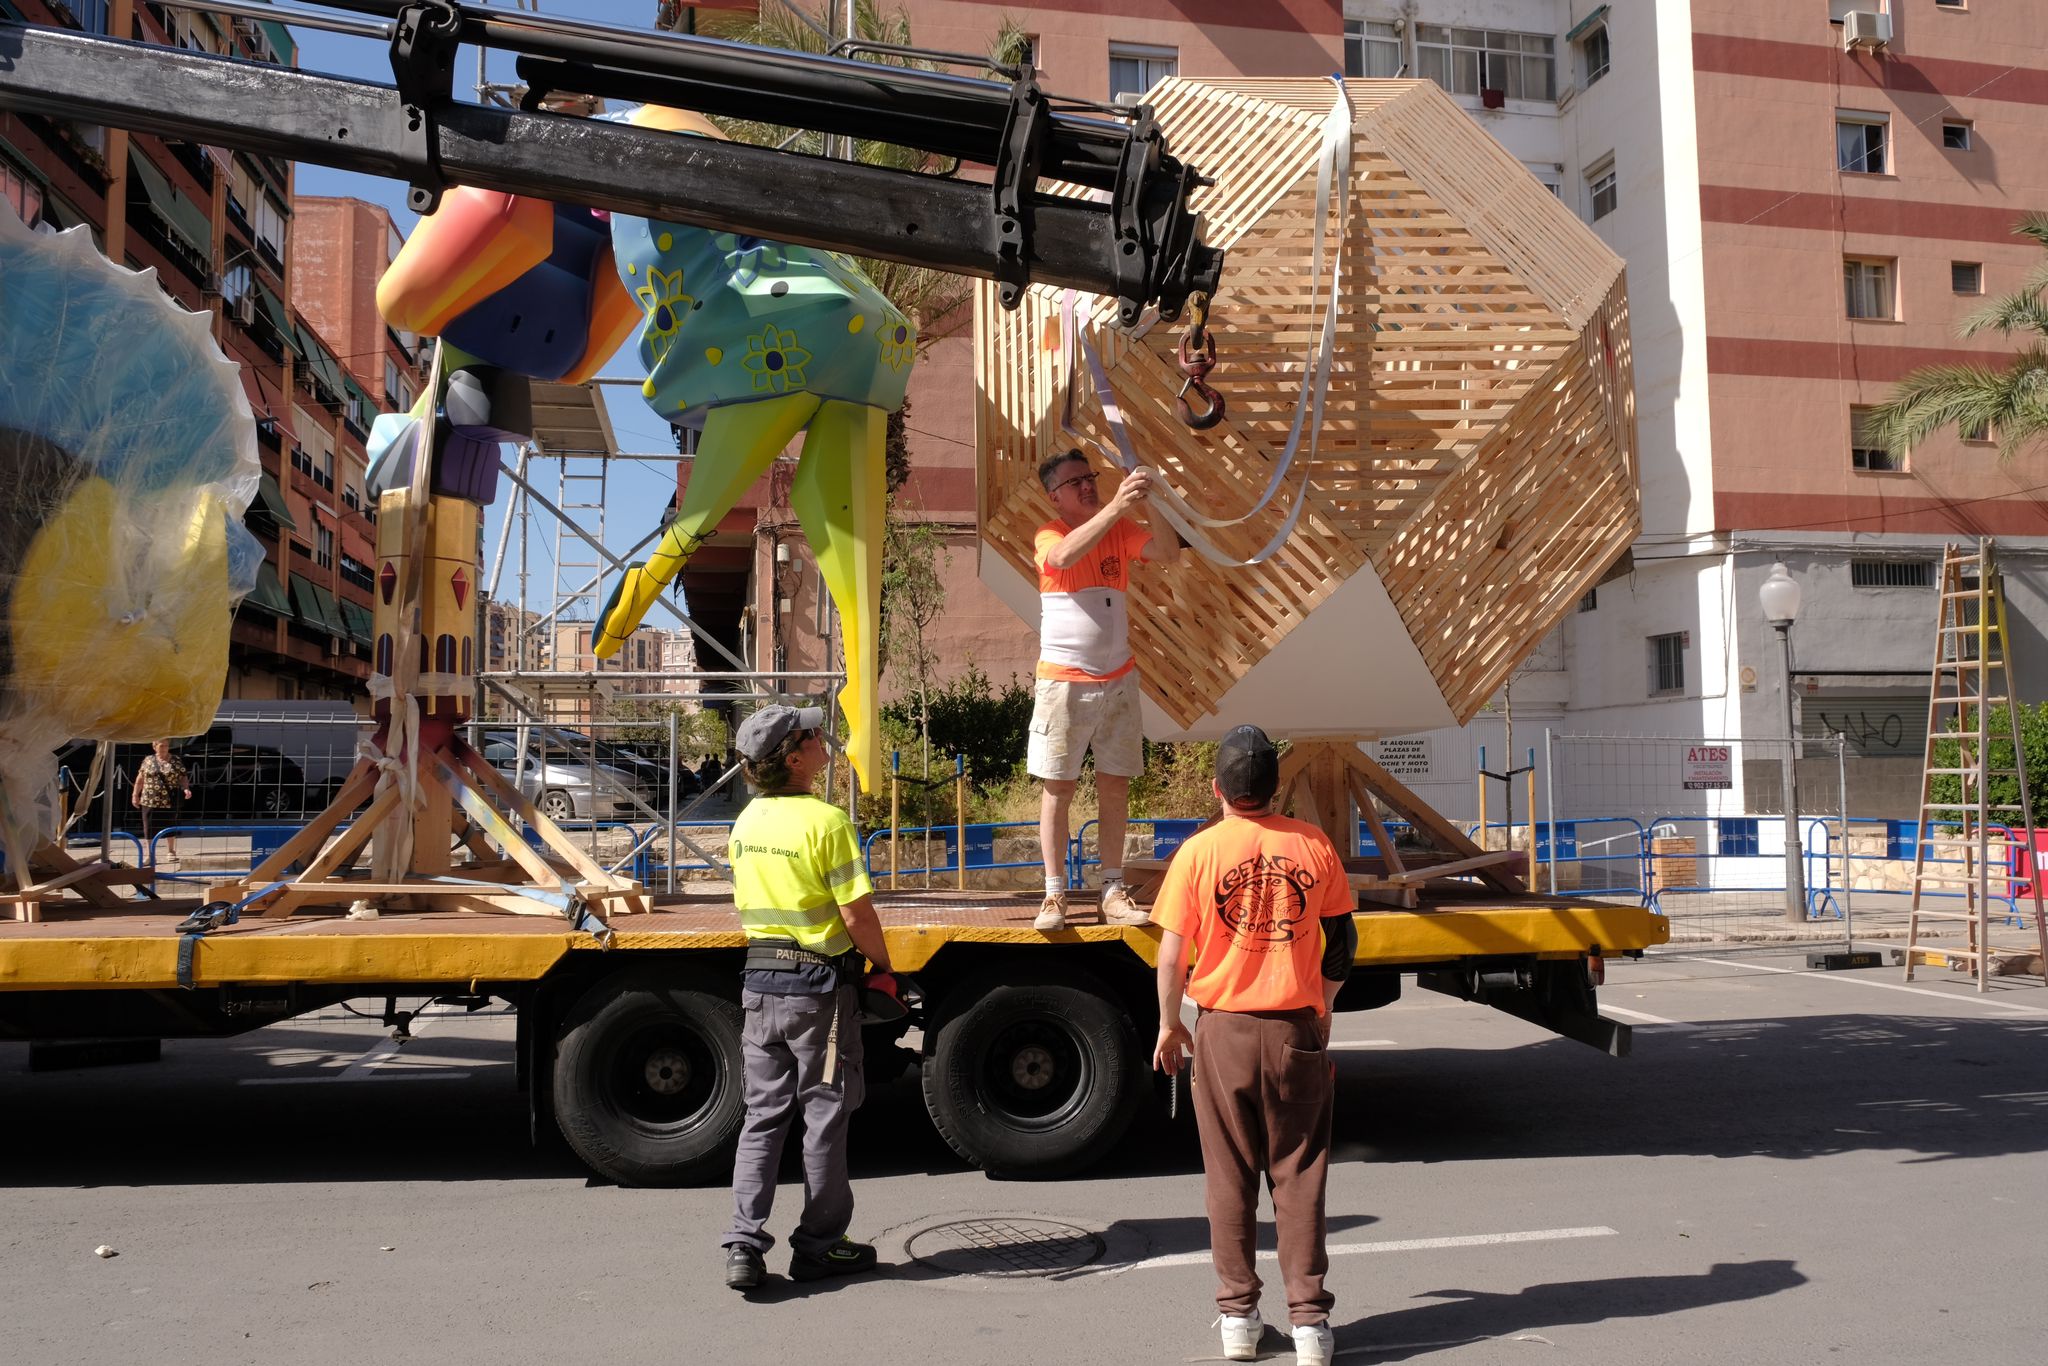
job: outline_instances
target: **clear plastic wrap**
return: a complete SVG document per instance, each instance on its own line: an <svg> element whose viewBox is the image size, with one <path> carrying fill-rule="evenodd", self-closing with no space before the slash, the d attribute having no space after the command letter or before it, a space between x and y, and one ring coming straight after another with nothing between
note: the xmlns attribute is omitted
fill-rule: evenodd
<svg viewBox="0 0 2048 1366"><path fill-rule="evenodd" d="M221 696L234 605L253 588L264 551L241 523L261 478L253 418L236 365L214 344L208 315L187 313L160 290L153 271L133 272L110 263L82 227L57 234L33 232L0 210L0 831L10 864L54 832L54 749L73 738L138 741L199 733L209 724Z"/></svg>

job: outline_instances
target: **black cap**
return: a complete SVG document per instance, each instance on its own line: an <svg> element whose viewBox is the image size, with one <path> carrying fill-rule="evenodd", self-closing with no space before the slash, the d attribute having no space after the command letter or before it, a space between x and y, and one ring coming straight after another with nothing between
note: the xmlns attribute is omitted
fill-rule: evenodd
<svg viewBox="0 0 2048 1366"><path fill-rule="evenodd" d="M1225 800L1233 804L1262 805L1271 800L1278 786L1278 750L1263 730L1253 725L1241 725L1228 732L1219 743L1215 768L1215 779Z"/></svg>

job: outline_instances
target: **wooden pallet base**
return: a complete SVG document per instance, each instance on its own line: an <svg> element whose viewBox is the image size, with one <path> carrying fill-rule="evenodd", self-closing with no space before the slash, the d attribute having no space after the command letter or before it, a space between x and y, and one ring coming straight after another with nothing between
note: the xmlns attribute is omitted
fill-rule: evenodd
<svg viewBox="0 0 2048 1366"><path fill-rule="evenodd" d="M384 912L450 910L574 918L580 906L603 916L648 911L650 896L641 884L605 870L461 739L453 735L444 746L421 753L417 770L420 801L414 812L406 812L398 784L369 759L361 760L328 807L246 876L210 886L210 901L244 902L260 917L283 918L302 907L347 906L355 918L369 918ZM507 806L538 833L546 852L534 849L492 803ZM371 869L361 877L349 876L357 860L368 853ZM302 872L287 871L309 859ZM459 848L468 861L454 861Z"/></svg>
<svg viewBox="0 0 2048 1366"><path fill-rule="evenodd" d="M0 917L26 922L41 922L44 901L75 898L94 908L113 909L130 903L116 888L145 888L153 896L154 872L133 868L97 859L80 861L59 845L49 844L30 852L26 861L26 874L12 891L0 893Z"/></svg>

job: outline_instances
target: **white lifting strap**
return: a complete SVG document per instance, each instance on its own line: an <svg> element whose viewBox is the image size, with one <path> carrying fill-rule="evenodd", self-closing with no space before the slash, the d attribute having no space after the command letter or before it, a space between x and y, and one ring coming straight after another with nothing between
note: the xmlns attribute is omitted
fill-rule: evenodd
<svg viewBox="0 0 2048 1366"><path fill-rule="evenodd" d="M1318 157L1312 299L1320 297L1323 323L1305 354L1301 391L1288 439L1260 498L1235 518L1211 518L1193 509L1179 494L1161 484L1152 499L1180 537L1210 561L1224 567L1252 567L1272 557L1290 538L1305 505L1309 477L1305 468L1287 517L1266 545L1248 560L1227 555L1194 528L1220 529L1239 525L1262 512L1274 500L1299 451L1304 420L1309 424L1309 464L1314 461L1319 441L1335 338L1337 298L1340 294L1344 247L1348 232L1353 111L1340 78L1332 78L1336 96L1324 123L1322 148ZM1076 324L1074 292L1065 291L1062 306L1062 343L1068 365L1067 399L1061 427L1070 435L1079 436L1073 420L1075 359L1078 355L1087 365L1091 386L1112 437L1115 459L1127 471L1139 464L1107 371L1088 333ZM1337 239L1331 250L1332 266L1325 280L1324 255L1332 193L1336 193Z"/></svg>

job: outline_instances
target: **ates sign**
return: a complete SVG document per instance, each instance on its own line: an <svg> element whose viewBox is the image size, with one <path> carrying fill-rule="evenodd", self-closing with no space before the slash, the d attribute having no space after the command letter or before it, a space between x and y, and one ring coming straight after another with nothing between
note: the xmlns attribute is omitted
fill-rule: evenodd
<svg viewBox="0 0 2048 1366"><path fill-rule="evenodd" d="M1732 788L1732 749L1726 745L1688 745L1685 750L1683 769L1683 787L1688 790Z"/></svg>

